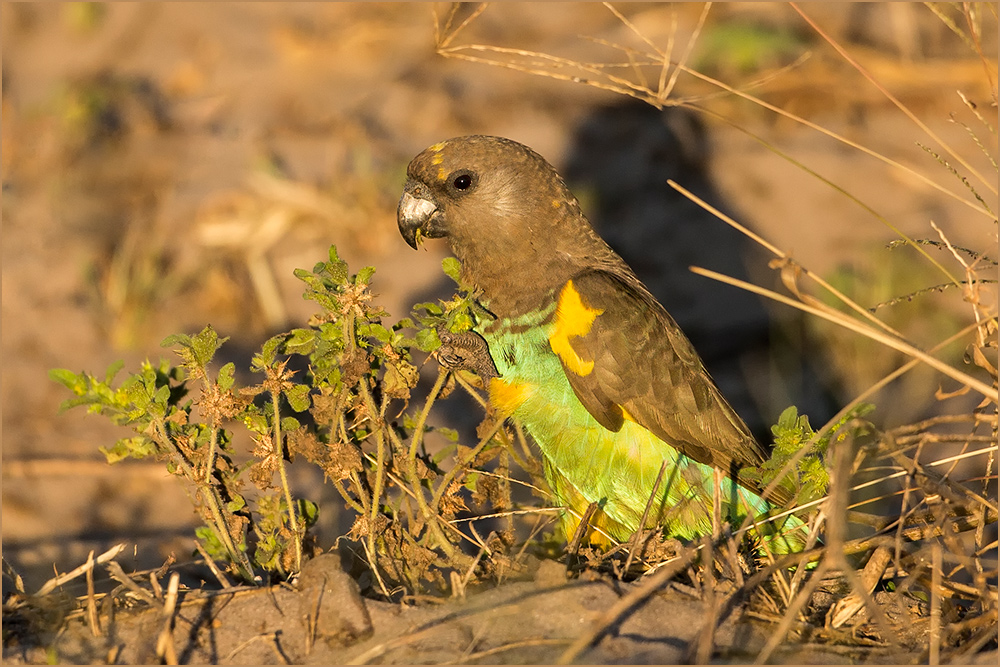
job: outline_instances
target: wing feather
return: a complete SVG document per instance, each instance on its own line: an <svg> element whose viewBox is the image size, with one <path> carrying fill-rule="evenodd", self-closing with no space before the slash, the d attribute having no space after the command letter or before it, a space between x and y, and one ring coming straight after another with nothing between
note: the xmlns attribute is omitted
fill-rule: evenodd
<svg viewBox="0 0 1000 667"><path fill-rule="evenodd" d="M575 276L567 286L578 293L580 303L588 313L597 313L586 332L570 336L567 341L577 356L591 370L583 375L576 372L563 360L563 368L576 395L597 421L610 430L619 431L625 418L630 418L690 458L728 472L761 464L767 456L745 425L720 393L691 344L673 319L633 275L622 277L603 270L591 270ZM557 310L557 328L562 313ZM567 295L565 287L560 299Z"/></svg>

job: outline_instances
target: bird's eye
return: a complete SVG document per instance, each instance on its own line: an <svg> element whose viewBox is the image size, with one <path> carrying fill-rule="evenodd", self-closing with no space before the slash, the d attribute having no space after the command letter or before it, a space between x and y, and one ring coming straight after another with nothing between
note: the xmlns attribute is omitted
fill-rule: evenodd
<svg viewBox="0 0 1000 667"><path fill-rule="evenodd" d="M454 173L450 177L450 182L453 189L460 192L464 192L472 188L475 182L473 174L467 171L464 170Z"/></svg>

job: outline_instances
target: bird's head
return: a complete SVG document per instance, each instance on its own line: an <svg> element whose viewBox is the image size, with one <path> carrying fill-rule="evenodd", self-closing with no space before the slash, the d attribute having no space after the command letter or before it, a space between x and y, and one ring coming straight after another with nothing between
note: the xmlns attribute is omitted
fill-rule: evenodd
<svg viewBox="0 0 1000 667"><path fill-rule="evenodd" d="M415 157L408 166L407 181L397 209L398 228L406 242L415 249L424 238L446 238L463 266L463 273L468 282L483 289L488 298L499 297L513 289L541 293L566 280L582 267L605 261L621 262L596 234L561 177L545 159L526 146L504 138L478 135L455 138L433 145Z"/></svg>
<svg viewBox="0 0 1000 667"><path fill-rule="evenodd" d="M399 230L408 244L415 249L422 238L448 237L453 249L460 255L464 243L491 244L498 250L521 248L525 245L544 245L552 239L556 227L579 224L582 219L577 202L555 170L545 159L526 146L501 137L476 135L452 139L433 145L415 157L408 166L408 179L397 209Z"/></svg>

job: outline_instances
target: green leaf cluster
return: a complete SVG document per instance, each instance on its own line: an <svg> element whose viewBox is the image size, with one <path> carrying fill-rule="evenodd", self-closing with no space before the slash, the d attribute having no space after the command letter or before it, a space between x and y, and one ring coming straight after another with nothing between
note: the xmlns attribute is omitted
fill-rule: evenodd
<svg viewBox="0 0 1000 667"><path fill-rule="evenodd" d="M211 326L194 335L176 334L166 338L161 346L174 348L181 361L177 367L162 359L156 366L146 360L139 370L116 385L115 379L123 365L120 361L112 364L102 380L86 372L76 373L63 369L51 370L50 377L68 388L76 396L62 403L62 410L84 405L90 413L103 415L116 424L130 427L137 435L120 439L113 446L101 448L109 463L117 463L127 458L142 459L153 457L164 461L168 471L189 480L196 488L196 509L207 524L197 533L207 551L228 562L236 574L251 582L256 578L252 565L246 559L245 527L248 521L240 474L233 464L231 434L220 424L248 406L233 391L235 367L230 362L213 374L208 367L223 342ZM192 408L198 404L206 417L205 421L192 420ZM188 399L192 383L201 384L200 397Z"/></svg>
<svg viewBox="0 0 1000 667"><path fill-rule="evenodd" d="M425 352L432 352L441 345L438 331L449 331L455 333L470 331L478 320L493 317L478 303L476 292L461 279L461 263L454 257L447 257L442 262L442 268L445 274L456 283L457 292L451 299L437 303L430 302L415 304L412 317L399 323L413 329L415 320L419 325L414 339L407 339L407 343Z"/></svg>
<svg viewBox="0 0 1000 667"><path fill-rule="evenodd" d="M139 371L116 383L122 363L111 366L104 378L57 369L50 376L74 393L62 408L83 407L135 432L103 450L109 462L154 456L194 488L194 505L205 524L195 532L205 551L247 582L260 582L268 573L284 578L299 570L314 540L310 532L321 508L306 498L292 496L286 468L299 458L320 467L357 518L349 536L359 542L386 596L393 585L416 591L428 581L447 586L440 569L452 567L467 573L472 562L457 546L462 537L445 524L466 508L462 494L486 496L474 467L497 456L494 428L475 449L459 445L456 433L427 424L431 405L443 393L445 370L424 404L409 410L410 397L420 378L413 350L431 351L439 345L438 330L466 331L485 313L461 282L458 260L445 260L442 269L462 287L462 293L447 302L420 304L409 317L388 328L381 322L386 313L373 304L370 286L375 270L369 266L353 275L332 246L327 260L294 273L305 284L304 297L321 307L307 325L271 337L252 358L249 371L257 376L256 384L240 384L233 362L214 370L216 353L226 341L210 325L195 335L174 334L161 344L173 348L179 362L144 363ZM233 432L242 427L254 441L249 463L236 467ZM432 456L427 450L425 436L438 431L451 445ZM509 507L509 487L505 499L496 484L489 496L494 508Z"/></svg>
<svg viewBox="0 0 1000 667"><path fill-rule="evenodd" d="M742 474L764 487L770 484L794 457L799 457L790 470L781 478L779 485L795 499L796 504L805 504L818 499L826 494L830 482L827 454L831 440L843 439L849 434L844 427L874 410L874 405L862 402L831 427L827 433L817 439L807 415L799 415L796 405L785 409L772 429L774 443L771 457L756 469L743 469ZM801 450L808 446L809 450L799 456Z"/></svg>

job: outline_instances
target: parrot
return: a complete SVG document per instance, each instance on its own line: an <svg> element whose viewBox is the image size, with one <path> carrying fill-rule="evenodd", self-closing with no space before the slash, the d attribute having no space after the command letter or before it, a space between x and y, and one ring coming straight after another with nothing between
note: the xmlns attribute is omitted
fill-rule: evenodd
<svg viewBox="0 0 1000 667"><path fill-rule="evenodd" d="M444 238L461 264L461 278L472 288L483 313L468 332L441 336L453 363L477 371L483 380L492 410L501 418L518 420L540 450L545 480L563 511L561 523L567 539L575 535L588 508L596 507L581 534L590 545L605 546L628 540L638 530L660 528L665 537L691 541L710 535L718 528L717 506L725 519L738 527L746 516L762 517L786 499L778 489L765 498L759 485L740 473L766 461L766 453L721 394L686 335L620 256L597 234L558 171L530 147L503 137L471 134L432 145L410 161L397 210L398 229L406 243L415 250L424 239ZM752 533L778 554L799 551L804 539L802 519L789 515L773 522L759 522Z"/></svg>

